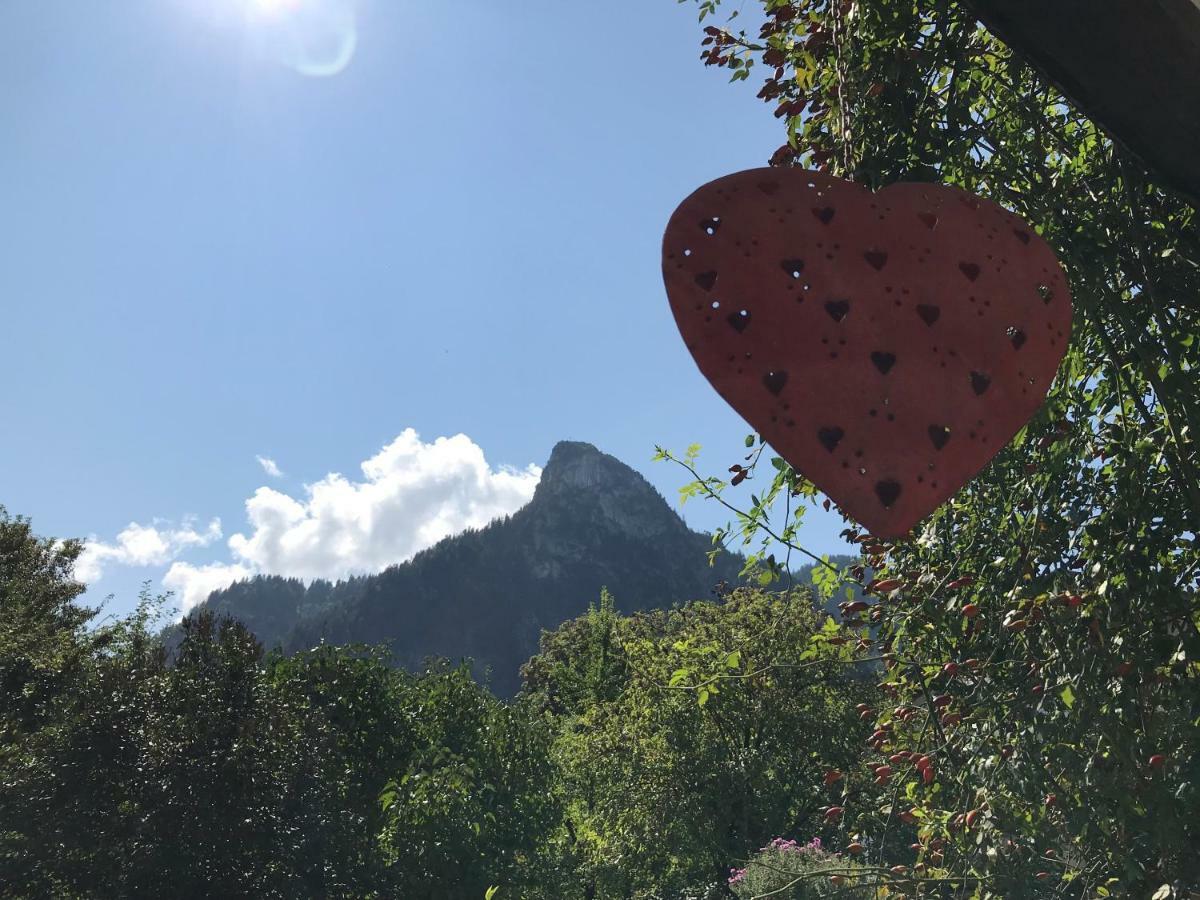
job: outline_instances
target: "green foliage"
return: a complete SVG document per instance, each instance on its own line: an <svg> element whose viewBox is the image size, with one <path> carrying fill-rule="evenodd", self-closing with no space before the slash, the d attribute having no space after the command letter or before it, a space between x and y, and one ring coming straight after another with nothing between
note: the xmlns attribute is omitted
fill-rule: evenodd
<svg viewBox="0 0 1200 900"><path fill-rule="evenodd" d="M773 833L822 830L820 774L853 758L864 735L853 706L868 685L846 676L855 651L802 592L777 595L741 588L722 602L695 602L674 610L615 617L606 605L542 638L542 652L526 666L527 699L563 712L554 749L567 809L566 827L581 881L600 897L673 897L699 885L724 881L730 860L744 857Z"/></svg>
<svg viewBox="0 0 1200 900"><path fill-rule="evenodd" d="M0 749L19 736L38 729L54 716L56 706L90 645L82 629L94 612L72 604L85 588L70 578L74 563L82 548L77 541L59 542L34 536L28 519L10 516L0 505L0 690L0 741Z"/></svg>
<svg viewBox="0 0 1200 900"><path fill-rule="evenodd" d="M553 772L548 753L551 736L547 721L525 704L504 705L473 680L466 665L451 669L440 665L424 675L418 703L408 711L419 736L419 751L410 758L402 775L387 783L379 799L387 820L380 839L394 871L390 881L399 896L478 898L498 881L513 892L553 884L556 875L546 864L552 851L552 833L560 818L552 787Z"/></svg>
<svg viewBox="0 0 1200 900"><path fill-rule="evenodd" d="M110 627L99 649L93 640L57 707L52 725L7 744L0 768L3 779L3 840L6 882L13 896L109 897L212 896L373 896L381 870L362 811L370 809L388 763L346 745L351 721L385 731L359 708L365 681L395 678L391 668L342 659L343 666L360 670L342 681L346 696L329 690L316 671L303 692L294 690L302 660L287 661L292 675L271 671L252 636L236 623L206 615L184 621L182 642L172 661L145 628L153 616L146 610L138 618Z"/></svg>
<svg viewBox="0 0 1200 900"><path fill-rule="evenodd" d="M828 3L823 0L761 0L757 33L709 25L704 39L706 63L743 71L747 55L770 71L758 96L775 106L789 137L771 162L820 167L875 187L902 180L943 181L989 197L1029 220L1056 251L1070 277L1077 316L1068 353L1045 407L980 476L919 528L911 541L887 544L849 530L864 545L863 569L845 575L862 583L867 569L901 587L882 592L861 626L890 664L872 720L879 736L857 768L830 789L850 824L901 864L920 865L929 885L954 885L977 896L1139 896L1200 886L1200 614L1196 525L1200 517L1197 368L1200 364L1200 238L1194 206L1166 188L1014 53L979 25L967 4L945 0ZM761 497L751 497L745 520L764 553L784 545L785 510L762 510ZM910 754L881 785L872 771L897 754ZM711 18L722 6L714 0L700 9Z"/></svg>
<svg viewBox="0 0 1200 900"><path fill-rule="evenodd" d="M521 669L525 696L556 717L581 715L589 706L615 701L624 689L630 675L627 658L620 642L621 616L616 612L614 599L607 589L602 589L600 606L590 606L585 615L565 622L551 633L543 635L539 654L530 659Z"/></svg>
<svg viewBox="0 0 1200 900"><path fill-rule="evenodd" d="M376 650L324 647L290 657L267 657L243 625L205 610L184 620L171 655L150 631L163 598L144 597L136 615L88 632L84 626L93 613L70 605L82 588L69 577L78 546L36 538L25 520L0 516L0 666L5 682L0 725L0 895L8 897L353 897L430 896L478 899L491 884L524 885L558 821L549 788L548 726L523 707L502 704L471 680L465 667L409 675ZM405 784L381 804L379 793L397 777Z"/></svg>
<svg viewBox="0 0 1200 900"><path fill-rule="evenodd" d="M701 447L692 444L681 458L667 449L657 446L653 461L675 461L694 477L680 488L681 503L694 496L717 501L735 516L736 524L728 523L714 531L712 543L723 547L728 539L738 539L742 548L750 548L757 538L762 540L760 548L746 553L740 576L753 579L758 585L765 588L783 580L791 570L791 551L795 546L795 538L802 524L805 507L799 502L816 498L816 488L779 457L768 457L771 467L769 484L759 493L751 493L749 509L737 508L722 496L725 492L754 476L766 447L760 437L755 447L755 435L747 435L745 445L750 451L741 462L728 467L733 477L727 482L715 476L701 477L696 468ZM781 544L787 549L782 561L764 549L774 542ZM816 562L836 571L827 561L797 547ZM785 499L785 507L781 512L774 507L781 497ZM772 513L779 513L780 523L773 522Z"/></svg>
<svg viewBox="0 0 1200 900"><path fill-rule="evenodd" d="M772 832L832 833L822 814L821 772L851 763L865 731L854 708L869 684L846 673L858 662L858 646L801 591L773 594L747 589L669 610L621 615L608 591L586 614L543 636L542 651L525 665L523 695L504 703L472 679L469 665L432 661L417 675L396 668L382 650L324 645L292 656L268 655L241 623L203 608L182 621L167 647L152 634L164 598L144 596L136 615L90 631L70 572L77 546L36 538L25 521L2 519L0 666L7 682L0 761L0 865L6 897L411 897L472 898L504 892L532 899L680 896L722 882L731 860L743 858Z"/></svg>

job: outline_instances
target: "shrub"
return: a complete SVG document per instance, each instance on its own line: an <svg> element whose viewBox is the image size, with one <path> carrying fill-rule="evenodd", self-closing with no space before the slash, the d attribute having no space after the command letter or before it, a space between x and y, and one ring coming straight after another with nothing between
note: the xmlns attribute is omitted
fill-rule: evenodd
<svg viewBox="0 0 1200 900"><path fill-rule="evenodd" d="M811 898L836 896L845 900L857 900L876 897L875 879L861 865L823 850L819 837L805 844L777 837L750 858L745 868L732 870L727 883L739 900L748 900L769 895L774 900L807 900Z"/></svg>

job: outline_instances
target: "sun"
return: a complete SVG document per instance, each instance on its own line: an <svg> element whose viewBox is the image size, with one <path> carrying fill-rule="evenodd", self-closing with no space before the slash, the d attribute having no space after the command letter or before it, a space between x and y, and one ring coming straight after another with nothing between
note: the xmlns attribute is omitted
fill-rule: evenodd
<svg viewBox="0 0 1200 900"><path fill-rule="evenodd" d="M283 15L293 11L302 4L302 0L247 0L251 12L259 16L272 17Z"/></svg>
<svg viewBox="0 0 1200 900"><path fill-rule="evenodd" d="M343 72L355 56L358 40L357 8L363 0L174 0L220 29L237 29L244 39L243 46L248 54L276 62L309 77L330 77Z"/></svg>

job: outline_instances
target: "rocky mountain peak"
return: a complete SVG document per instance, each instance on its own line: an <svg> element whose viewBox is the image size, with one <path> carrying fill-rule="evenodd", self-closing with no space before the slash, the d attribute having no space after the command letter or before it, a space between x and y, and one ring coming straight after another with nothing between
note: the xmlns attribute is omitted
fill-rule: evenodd
<svg viewBox="0 0 1200 900"><path fill-rule="evenodd" d="M561 441L554 446L530 507L535 510L564 505L596 517L595 525L605 522L631 536L646 537L672 532L687 532L686 526L649 482L640 474L614 457L585 442Z"/></svg>
<svg viewBox="0 0 1200 900"><path fill-rule="evenodd" d="M643 477L615 458L602 452L590 443L575 441L560 441L553 447L549 460L543 470L540 487L553 488L563 487L578 490L588 490L619 485L625 482L636 481L650 487Z"/></svg>

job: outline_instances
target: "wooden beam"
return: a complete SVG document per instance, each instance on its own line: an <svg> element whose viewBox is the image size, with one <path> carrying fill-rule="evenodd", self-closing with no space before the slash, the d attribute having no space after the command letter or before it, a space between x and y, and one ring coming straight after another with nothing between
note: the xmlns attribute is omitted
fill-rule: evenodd
<svg viewBox="0 0 1200 900"><path fill-rule="evenodd" d="M1200 0L969 0L984 24L1040 70L1082 110L1116 140L1138 156L1195 205L1200 199Z"/></svg>

